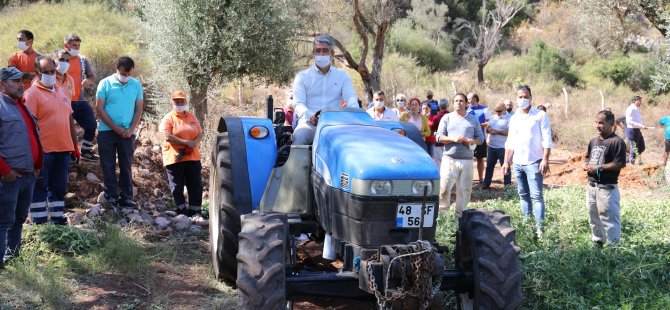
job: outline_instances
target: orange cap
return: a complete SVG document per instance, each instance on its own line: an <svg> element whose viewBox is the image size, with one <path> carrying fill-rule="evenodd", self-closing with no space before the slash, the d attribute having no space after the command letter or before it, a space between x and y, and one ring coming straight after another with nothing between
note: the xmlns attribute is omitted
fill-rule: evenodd
<svg viewBox="0 0 670 310"><path fill-rule="evenodd" d="M176 99L187 99L185 92L181 90L176 90L178 91L173 92L171 96L172 101L173 100Z"/></svg>

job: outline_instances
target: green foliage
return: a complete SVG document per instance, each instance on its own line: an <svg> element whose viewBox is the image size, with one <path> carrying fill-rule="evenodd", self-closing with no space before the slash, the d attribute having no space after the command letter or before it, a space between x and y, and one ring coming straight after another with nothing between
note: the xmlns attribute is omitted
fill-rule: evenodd
<svg viewBox="0 0 670 310"><path fill-rule="evenodd" d="M148 260L143 250L137 242L129 238L122 233L118 227L111 225L103 225L101 229L102 234L101 239L102 247L93 253L93 261L96 262L97 268L120 272L127 274L132 274L140 272L145 268Z"/></svg>
<svg viewBox="0 0 670 310"><path fill-rule="evenodd" d="M4 22L0 23L0 58L6 59L12 54L18 51L16 44L16 33L22 29L28 29L35 35L34 46L35 50L44 54L50 54L63 48L63 39L67 34L76 32L82 39L81 53L88 57L94 67L98 79L114 73L114 60L120 56L125 55L133 57L136 62L136 75L142 74L143 53L135 42L138 27L133 18L125 14L110 12L106 6L101 4L87 4L77 1L69 1L57 4L41 3L18 7L9 7L0 12L0 19ZM67 14L74 11L77 14Z"/></svg>
<svg viewBox="0 0 670 310"><path fill-rule="evenodd" d="M576 73L571 68L568 62L560 53L557 49L547 45L542 41L538 39L531 47L528 53L529 65L531 70L537 73L542 73L548 75L569 85L574 86L578 83L579 79Z"/></svg>
<svg viewBox="0 0 670 310"><path fill-rule="evenodd" d="M628 55L617 55L606 58L596 60L590 65L594 67L594 73L601 78L610 80L616 85L625 85L629 87L634 91L642 90L647 91L651 90L653 82L651 77L654 72L652 61L643 55L630 54Z"/></svg>
<svg viewBox="0 0 670 310"><path fill-rule="evenodd" d="M448 70L452 67L454 60L451 42L448 38L442 37L437 44L429 38L425 30L414 26L410 20L400 20L391 30L387 43L390 48L390 51L394 51L400 54L415 58L419 65L426 67L432 71L444 71Z"/></svg>
<svg viewBox="0 0 670 310"><path fill-rule="evenodd" d="M142 11L145 18L144 23L148 32L148 47L157 73L172 79L181 79L182 83L187 82L193 91L205 91L211 81L231 79L244 76L274 82L286 82L292 73L292 57L291 40L298 29L294 29L288 11L292 5L283 5L271 0L241 0L227 1L205 0L190 1L168 0L142 0Z"/></svg>
<svg viewBox="0 0 670 310"><path fill-rule="evenodd" d="M470 208L484 207L502 210L511 216L512 225L517 228L517 243L521 248L521 261L525 274L523 282L524 308L531 309L666 309L670 307L670 251L667 245L670 226L666 215L670 212L670 203L666 200L637 198L621 200L622 240L620 244L599 249L592 246L588 221L588 213L584 204L585 196L584 188L579 185L556 189L545 189L546 216L544 237L540 240L534 239L534 227L523 224L518 199L514 188L508 189L502 199L489 200L470 204ZM442 243L451 241L456 227L453 215L441 213L438 219L438 240Z"/></svg>
<svg viewBox="0 0 670 310"><path fill-rule="evenodd" d="M83 230L71 226L51 225L36 225L34 229L27 231L26 238L27 242L41 242L47 245L51 251L59 254L72 255L81 255L86 254L100 247L100 238L93 232Z"/></svg>

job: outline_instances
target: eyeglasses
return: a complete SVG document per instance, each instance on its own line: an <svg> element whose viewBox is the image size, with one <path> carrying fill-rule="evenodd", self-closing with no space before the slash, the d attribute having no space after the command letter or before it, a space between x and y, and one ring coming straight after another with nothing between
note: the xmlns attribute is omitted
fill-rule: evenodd
<svg viewBox="0 0 670 310"><path fill-rule="evenodd" d="M70 60L71 59L60 58L57 60L60 62L68 62L69 64Z"/></svg>
<svg viewBox="0 0 670 310"><path fill-rule="evenodd" d="M407 100L405 99L396 99L396 102L404 102Z"/></svg>
<svg viewBox="0 0 670 310"><path fill-rule="evenodd" d="M314 48L313 51L314 54L328 54L332 51L328 48Z"/></svg>

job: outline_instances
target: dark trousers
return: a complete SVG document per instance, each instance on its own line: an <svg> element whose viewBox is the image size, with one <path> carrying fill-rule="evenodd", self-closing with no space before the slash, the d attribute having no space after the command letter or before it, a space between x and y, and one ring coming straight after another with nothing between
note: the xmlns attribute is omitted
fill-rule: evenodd
<svg viewBox="0 0 670 310"><path fill-rule="evenodd" d="M501 167L504 161L505 149L503 148L497 148L487 147L487 160L485 172L484 185L486 186L490 186L492 179L496 163L499 163ZM509 174L504 175L504 185L508 185L511 184L511 173L507 173Z"/></svg>
<svg viewBox="0 0 670 310"><path fill-rule="evenodd" d="M629 154L631 159L635 159L637 154L642 154L646 148L644 139L640 129L638 128L626 128L626 134L629 140L630 146Z"/></svg>
<svg viewBox="0 0 670 310"><path fill-rule="evenodd" d="M167 173L171 192L176 204L178 208L182 208L185 204L184 189L185 185L187 189L189 198L189 208L195 211L200 211L200 207L202 202L202 178L201 173L202 167L200 161L186 161L182 162L179 162L166 166Z"/></svg>
<svg viewBox="0 0 670 310"><path fill-rule="evenodd" d="M50 215L52 221L57 222L62 222L64 214L64 202L68 180L71 152L50 152L44 154L44 164L35 184L30 211L31 221L36 224L46 223ZM47 202L51 205L49 209Z"/></svg>
<svg viewBox="0 0 670 310"><path fill-rule="evenodd" d="M0 262L3 262L5 256L14 256L18 255L20 247L23 224L27 219L29 207L32 199L33 191L36 179L32 173L24 174L14 182L0 181Z"/></svg>
<svg viewBox="0 0 670 310"><path fill-rule="evenodd" d="M107 201L113 200L118 201L117 188L117 184L120 191L121 200L131 200L133 196L132 185L132 172L131 168L135 136L133 135L129 138L123 138L115 133L111 130L98 132L98 149L103 176L103 187ZM117 182L115 167L116 169L117 154L120 174Z"/></svg>
<svg viewBox="0 0 670 310"><path fill-rule="evenodd" d="M87 101L79 100L81 101L72 101L71 106L73 110L73 117L79 126L84 130L83 139L91 144L92 144L95 137L95 133L97 128L97 124L95 116L92 109ZM86 149L83 146L82 149Z"/></svg>

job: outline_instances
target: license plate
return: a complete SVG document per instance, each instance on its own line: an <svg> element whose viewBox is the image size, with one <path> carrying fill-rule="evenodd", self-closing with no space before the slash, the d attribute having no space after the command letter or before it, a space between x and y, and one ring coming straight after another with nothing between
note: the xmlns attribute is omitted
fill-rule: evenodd
<svg viewBox="0 0 670 310"><path fill-rule="evenodd" d="M409 228L416 227L420 227L422 203L400 203L397 208L396 227ZM434 204L426 204L426 209L424 213L424 223L423 227L433 227L433 223L435 208Z"/></svg>

